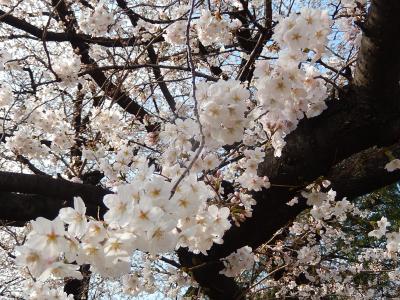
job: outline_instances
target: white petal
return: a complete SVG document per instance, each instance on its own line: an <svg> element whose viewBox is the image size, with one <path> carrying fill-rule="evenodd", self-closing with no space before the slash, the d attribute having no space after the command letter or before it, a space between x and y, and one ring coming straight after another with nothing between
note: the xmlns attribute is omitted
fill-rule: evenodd
<svg viewBox="0 0 400 300"><path fill-rule="evenodd" d="M74 197L74 207L76 211L83 215L86 213L86 207L84 202L81 197Z"/></svg>

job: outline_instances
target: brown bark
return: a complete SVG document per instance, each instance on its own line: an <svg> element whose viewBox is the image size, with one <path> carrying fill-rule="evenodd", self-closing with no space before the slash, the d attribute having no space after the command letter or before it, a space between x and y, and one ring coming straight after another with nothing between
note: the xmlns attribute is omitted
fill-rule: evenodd
<svg viewBox="0 0 400 300"><path fill-rule="evenodd" d="M361 87L365 89L369 92L378 96L385 95L390 97L395 89L398 89L400 77L400 62L399 58L400 40L400 17L397 15L400 10L400 1L396 0L373 0L370 7L367 20L364 24L360 24L363 32L360 51L358 55L357 68L354 79L356 87Z"/></svg>
<svg viewBox="0 0 400 300"><path fill-rule="evenodd" d="M14 173L0 171L0 220L15 221L16 225L20 225L39 216L47 217L51 219L56 217L60 208L68 206L73 206L73 198L77 196L81 197L85 202L87 206L87 214L96 218L104 213L106 209L102 201L103 196L111 192L100 187L86 184L73 183L63 179L55 179L49 176Z"/></svg>
<svg viewBox="0 0 400 300"><path fill-rule="evenodd" d="M123 39L115 39L100 37L93 37L89 35L83 34L78 34L74 37L81 42L92 44L97 44L106 47L123 47L130 46L139 45L134 37ZM0 10L0 21L5 23L12 27L23 31L30 34L40 40L42 40L45 32L41 29L33 25L10 14L8 14L2 10ZM70 42L70 36L65 32L58 32L46 31L45 40L49 42Z"/></svg>

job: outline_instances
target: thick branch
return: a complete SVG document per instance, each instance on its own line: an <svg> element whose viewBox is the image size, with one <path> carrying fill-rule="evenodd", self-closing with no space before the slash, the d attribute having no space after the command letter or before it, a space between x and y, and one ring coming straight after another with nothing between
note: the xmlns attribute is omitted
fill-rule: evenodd
<svg viewBox="0 0 400 300"><path fill-rule="evenodd" d="M39 216L54 217L58 214L59 209L65 206L72 206L73 201L73 197L80 196L85 202L88 207L88 214L96 218L98 214L102 215L105 211L105 207L102 200L105 195L111 192L100 187L84 184L70 182L63 179L55 179L49 176L13 173L9 172L0 172L0 219L12 221L26 222Z"/></svg>
<svg viewBox="0 0 400 300"><path fill-rule="evenodd" d="M37 195L29 195L5 192L0 192L0 220L14 226L23 226L27 222L40 216L50 219L53 219L57 216L59 209L63 207L65 200Z"/></svg>
<svg viewBox="0 0 400 300"><path fill-rule="evenodd" d="M337 164L330 170L326 176L332 183L333 189L337 191L339 198L343 197L354 198L368 193L396 182L400 180L400 170L389 172L383 167L391 160L389 157L388 152L395 157L400 157L400 142L398 142L388 147L373 147L353 155L347 159Z"/></svg>
<svg viewBox="0 0 400 300"><path fill-rule="evenodd" d="M110 192L100 187L71 182L61 178L57 179L47 176L6 172L0 171L0 191L5 192L14 192L30 194L36 194L44 196L68 198L75 196L79 196L86 200L89 203L99 205L98 200Z"/></svg>
<svg viewBox="0 0 400 300"><path fill-rule="evenodd" d="M73 207L73 202L71 198L61 196L57 197L49 197L38 195L4 192L0 192L0 220L14 226L23 226L28 222L40 216L50 219L54 219L58 214L60 208L68 206ZM98 205L88 203L85 200L87 208L87 215L97 218L99 214L101 215L106 211ZM101 200L99 197L99 202L101 205Z"/></svg>
<svg viewBox="0 0 400 300"><path fill-rule="evenodd" d="M356 85L365 89L370 93L374 93L377 95L385 94L391 96L393 89L399 88L400 72L400 19L398 15L400 8L400 1L396 0L372 0L367 21L361 25L363 32L360 51L358 57L357 66L354 80Z"/></svg>
<svg viewBox="0 0 400 300"><path fill-rule="evenodd" d="M122 47L138 45L137 40L133 37L121 39L114 39L102 37L93 37L89 35L83 34L77 34L75 38L82 42L92 44L96 44L107 47ZM23 31L30 34L38 39L42 40L44 31L41 29L31 24L24 20L15 17L1 10L0 11L0 21L13 27ZM46 31L45 41L52 42L70 42L70 37L67 33L63 32L58 32ZM24 35L23 38L27 38Z"/></svg>
<svg viewBox="0 0 400 300"><path fill-rule="evenodd" d="M149 45L147 49L148 56L150 60L150 61L154 66L152 67L155 78L161 90L163 95L169 106L172 111L175 112L176 108L176 104L174 98L170 92L165 81L160 69L157 65L158 62L157 55L152 45Z"/></svg>
<svg viewBox="0 0 400 300"><path fill-rule="evenodd" d="M242 291L233 278L227 277L224 275L218 273L223 267L223 263L218 260L205 262L199 257L195 257L185 249L182 248L177 251L181 265L194 267L192 273L193 277L202 288L204 293L208 295L211 299L226 300L232 300L230 299L240 300L244 299L241 295ZM212 276L203 276L207 274Z"/></svg>

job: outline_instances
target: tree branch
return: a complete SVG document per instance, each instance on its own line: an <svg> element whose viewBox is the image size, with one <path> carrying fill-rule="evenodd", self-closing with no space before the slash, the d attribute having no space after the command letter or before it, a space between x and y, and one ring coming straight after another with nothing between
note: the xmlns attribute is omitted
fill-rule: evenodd
<svg viewBox="0 0 400 300"><path fill-rule="evenodd" d="M144 108L131 99L126 92L122 91L120 87L113 84L100 70L95 68L88 73L105 94L112 99L127 112L136 116L142 123L148 114ZM75 17L72 12L69 11L64 1L60 0L52 0L52 5L56 8L57 13L67 29L66 32L70 39L69 40L73 48L78 51L82 63L88 66L95 66L97 65L94 59L89 56L89 45L83 42L78 38L74 27L78 27Z"/></svg>
<svg viewBox="0 0 400 300"><path fill-rule="evenodd" d="M85 34L76 34L75 38L81 42L100 45L106 47L121 47L141 45L135 38L136 37L114 39L101 37L93 37L89 35ZM0 22L2 22L32 35L42 41L43 35L43 30L25 21L6 13L2 10L0 10ZM57 32L47 31L45 41L52 42L70 42L70 37L67 33L63 32ZM154 42L158 42L161 40L157 40ZM28 37L23 36L24 39Z"/></svg>
<svg viewBox="0 0 400 300"><path fill-rule="evenodd" d="M399 88L400 72L400 17L397 15L400 10L400 1L396 0L372 0L369 10L368 19L362 26L363 32L354 80L356 86L364 88L369 93L373 93L376 95L381 95L392 96L392 91Z"/></svg>
<svg viewBox="0 0 400 300"><path fill-rule="evenodd" d="M103 196L112 192L97 186L70 182L61 178L55 179L49 176L4 172L0 172L0 219L5 220L22 222L26 222L39 216L45 216L53 219L57 215L60 208L73 205L73 197L80 196L85 202L88 208L88 215L96 217L105 213L106 209L102 201Z"/></svg>
<svg viewBox="0 0 400 300"><path fill-rule="evenodd" d="M160 69L157 65L157 55L152 45L150 45L147 49L148 56L150 60L150 62L154 65L152 68L156 81L158 81L158 84L164 97L168 104L172 112L175 112L176 108L176 103L165 82L162 74Z"/></svg>

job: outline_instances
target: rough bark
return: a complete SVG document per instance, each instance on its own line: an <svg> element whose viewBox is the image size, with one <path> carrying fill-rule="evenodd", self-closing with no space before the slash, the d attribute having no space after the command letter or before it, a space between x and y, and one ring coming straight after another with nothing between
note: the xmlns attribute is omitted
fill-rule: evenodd
<svg viewBox="0 0 400 300"><path fill-rule="evenodd" d="M393 89L397 89L399 85L400 75L400 61L399 57L400 41L400 19L398 15L400 8L400 1L396 0L373 0L370 7L367 20L364 24L360 24L363 32L360 51L358 55L357 68L354 80L356 86L364 88L370 93L377 95L382 95L391 96Z"/></svg>
<svg viewBox="0 0 400 300"><path fill-rule="evenodd" d="M66 206L73 206L73 198L79 196L84 200L88 208L88 214L95 217L104 213L106 208L101 200L109 191L100 187L86 184L73 183L63 179L55 179L49 176L3 172L0 171L0 220L14 221L18 224L24 223L39 216L43 216L51 219L57 216L59 209Z"/></svg>

